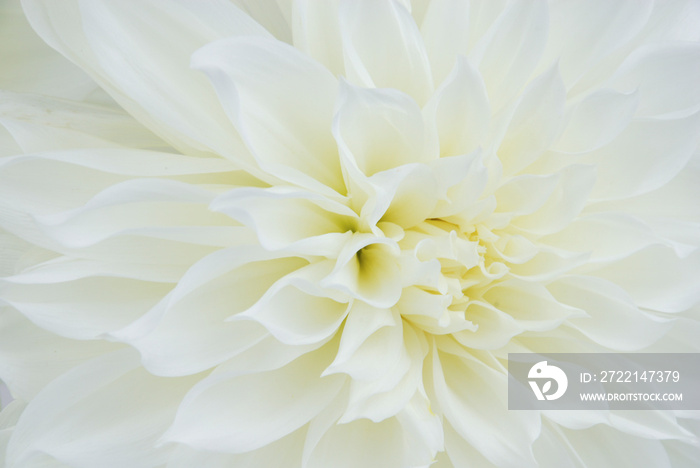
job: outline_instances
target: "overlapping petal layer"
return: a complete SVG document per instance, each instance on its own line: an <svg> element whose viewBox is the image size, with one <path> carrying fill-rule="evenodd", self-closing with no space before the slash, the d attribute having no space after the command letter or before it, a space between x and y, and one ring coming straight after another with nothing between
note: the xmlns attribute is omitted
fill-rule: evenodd
<svg viewBox="0 0 700 468"><path fill-rule="evenodd" d="M700 110L700 9L695 1L500 2L491 0L363 1L70 1L22 0L23 13L39 38L23 23L0 48L9 65L0 75L0 249L0 375L17 399L0 413L0 453L7 466L135 467L258 466L320 467L611 466L637 458L655 466L693 466L699 458L697 417L691 414L545 413L506 411L507 352L700 350L691 333L699 329L700 213L698 201ZM4 2L0 22L22 16L17 2ZM601 460L591 447L613 446Z"/></svg>

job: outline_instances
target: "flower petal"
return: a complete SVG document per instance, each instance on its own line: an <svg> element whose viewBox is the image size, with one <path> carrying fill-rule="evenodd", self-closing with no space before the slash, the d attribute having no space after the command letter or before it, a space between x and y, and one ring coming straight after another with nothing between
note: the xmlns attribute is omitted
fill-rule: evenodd
<svg viewBox="0 0 700 468"><path fill-rule="evenodd" d="M700 80L700 43L667 43L665 44L651 44L637 49L629 55L607 84L610 87L625 92L638 91L640 100L637 112L638 116L651 116L695 109L700 105L700 90L697 84Z"/></svg>
<svg viewBox="0 0 700 468"><path fill-rule="evenodd" d="M498 371L469 355L458 356L440 352L434 348L432 359L434 390L439 399L441 409L444 416L457 433L491 462L498 466L537 466L530 446L540 433L540 416L536 414L514 413L507 411L506 382L506 375L504 371Z"/></svg>
<svg viewBox="0 0 700 468"><path fill-rule="evenodd" d="M440 155L444 157L471 153L482 143L488 130L491 114L489 102L484 81L479 73L469 60L463 57L458 57L453 69L449 75L431 98L424 110L428 122L432 122L436 125L440 148Z"/></svg>
<svg viewBox="0 0 700 468"><path fill-rule="evenodd" d="M165 468L190 468L194 466L205 466L209 468L255 468L271 466L278 468L296 468L300 466L305 437L305 428L302 428L261 448L244 453L236 454L214 452L206 450L197 450L179 443L172 453Z"/></svg>
<svg viewBox="0 0 700 468"><path fill-rule="evenodd" d="M321 283L321 287L336 289L378 308L385 308L393 306L398 300L401 294L402 284L398 260L399 249L395 242L385 238L378 238L368 234L355 234L346 244L339 254L335 267Z"/></svg>
<svg viewBox="0 0 700 468"><path fill-rule="evenodd" d="M511 2L491 25L470 53L470 57L476 65L484 78L493 109L498 110L527 82L539 61L547 41L548 6L546 1L536 0L528 2Z"/></svg>
<svg viewBox="0 0 700 468"><path fill-rule="evenodd" d="M84 99L97 85L81 70L43 42L32 29L22 11L22 6L20 0L5 0L0 6L0 61L3 65L0 71L0 89L24 93L33 93L70 99Z"/></svg>
<svg viewBox="0 0 700 468"><path fill-rule="evenodd" d="M685 258L678 258L675 252L667 246L657 246L649 247L619 261L595 271L596 276L607 279L619 285L629 293L635 303L642 307L663 312L679 312L685 310L700 301L700 289L697 284L696 273L700 268L700 251L696 251Z"/></svg>
<svg viewBox="0 0 700 468"><path fill-rule="evenodd" d="M320 412L333 400L343 384L344 378L337 376L319 377L322 371L328 364L328 351L310 352L278 370L246 375L215 374L205 379L191 390L181 405L173 424L163 437L161 441L184 443L194 448L231 453L240 453L260 448L291 433L305 424Z"/></svg>
<svg viewBox="0 0 700 468"><path fill-rule="evenodd" d="M627 127L635 113L639 102L639 93L632 91L627 94L615 92L607 89L602 89L588 95L572 109L567 123L562 133L552 147L552 150L571 153L580 153L595 150L609 143Z"/></svg>
<svg viewBox="0 0 700 468"><path fill-rule="evenodd" d="M547 149L560 133L566 98L565 88L556 65L530 82L527 86L512 113L507 129L498 149L498 157L502 161L505 176L516 174L533 162Z"/></svg>
<svg viewBox="0 0 700 468"><path fill-rule="evenodd" d="M326 297L313 295L301 290L291 283L294 274L280 280L268 290L266 294L248 310L236 316L234 320L242 320L251 319L261 324L276 338L285 344L302 345L315 343L325 340L335 333L347 314L348 305Z"/></svg>
<svg viewBox="0 0 700 468"><path fill-rule="evenodd" d="M270 35L229 1L220 0L204 3L188 0L179 0L166 6L158 1L124 1L117 4L100 0L87 2L72 0L63 3L60 7L47 0L25 0L23 5L30 23L44 40L85 70L131 114L173 145L189 153L216 152L230 156L240 164L250 166L245 151L240 152L241 144L205 79L189 68L190 54L199 47L218 38L244 34Z"/></svg>
<svg viewBox="0 0 700 468"><path fill-rule="evenodd" d="M294 46L312 57L332 72L334 76L345 75L345 69L340 26L339 0L328 0L320 2L313 0L299 0L294 2L293 9L294 25L293 29L294 41Z"/></svg>
<svg viewBox="0 0 700 468"><path fill-rule="evenodd" d="M340 6L340 21L346 72L350 82L358 86L373 88L394 88L411 96L420 106L426 102L433 90L433 86L428 57L419 30L407 9L394 0L378 2L371 0L343 0Z"/></svg>
<svg viewBox="0 0 700 468"><path fill-rule="evenodd" d="M292 0L233 0L233 2L278 39L291 44L292 35L291 28Z"/></svg>
<svg viewBox="0 0 700 468"><path fill-rule="evenodd" d="M662 120L648 119L635 120L614 140L609 145L586 155L579 160L584 163L594 163L597 167L597 181L591 196L592 200L607 200L635 196L659 188L669 181L686 165L697 148L700 123L700 111L683 118Z"/></svg>
<svg viewBox="0 0 700 468"><path fill-rule="evenodd" d="M260 342L268 333L263 327L249 321L227 322L226 319L251 307L267 290L278 279L306 264L304 260L296 258L275 258L270 254L248 246L217 251L196 263L185 275L171 293L147 314L125 328L112 333L114 337L135 347L141 353L143 365L152 373L165 376L186 375L205 370L214 366Z"/></svg>
<svg viewBox="0 0 700 468"><path fill-rule="evenodd" d="M470 6L469 2L465 0L433 0L428 3L423 20L420 24L420 30L430 62L434 83L440 85L456 64L460 55L466 55L470 30L469 24Z"/></svg>
<svg viewBox="0 0 700 468"><path fill-rule="evenodd" d="M573 316L582 315L581 311L572 306L557 301L544 286L536 283L530 283L520 280L511 279L497 284L490 288L483 294L483 298L495 307L514 318L516 322L526 330L541 331L550 330L557 327L566 320Z"/></svg>
<svg viewBox="0 0 700 468"><path fill-rule="evenodd" d="M426 163L436 158L437 154L432 151L432 139L425 125L421 111L417 104L403 93L389 89L363 89L344 83L341 87L337 112L333 124L333 132L343 156L353 162L365 175L369 176L410 163Z"/></svg>
<svg viewBox="0 0 700 468"><path fill-rule="evenodd" d="M192 66L206 73L214 86L228 114L263 169L285 180L332 195L328 188L345 195L345 187L340 169L336 148L330 130L337 81L325 68L291 46L268 39L248 37L217 41L199 50L192 56Z"/></svg>
<svg viewBox="0 0 700 468"><path fill-rule="evenodd" d="M167 144L126 113L106 106L65 101L42 96L17 94L0 91L0 124L9 130L14 139L21 147L24 153L32 153L55 150L83 148L113 147L126 146L135 148L162 149L168 148Z"/></svg>
<svg viewBox="0 0 700 468"><path fill-rule="evenodd" d="M672 247L673 244L656 235L652 229L644 223L634 217L622 213L610 212L586 215L574 220L562 230L557 233L540 238L539 241L548 245L574 252L591 252L589 263L596 262L607 262L621 259L648 246L655 244L664 244Z"/></svg>
<svg viewBox="0 0 700 468"><path fill-rule="evenodd" d="M213 210L228 214L251 228L256 234L261 245L270 250L282 250L305 254L332 256L338 252L351 232L357 229L359 219L351 209L344 205L310 192L302 191L292 188L276 187L268 189L243 188L229 192L219 197L210 205Z"/></svg>
<svg viewBox="0 0 700 468"><path fill-rule="evenodd" d="M557 184L547 201L534 213L514 218L512 225L527 232L541 235L559 231L571 223L579 214L587 202L588 196L596 182L596 173L594 167L587 165L572 165L566 167L557 173Z"/></svg>
<svg viewBox="0 0 700 468"><path fill-rule="evenodd" d="M550 8L550 36L543 64L559 58L561 71L568 88L572 88L586 73L596 72L601 61L634 40L648 21L655 2L648 0L640 0L609 2L605 0L572 0L564 2L552 2ZM592 84L583 82L574 90L578 92L587 89Z"/></svg>
<svg viewBox="0 0 700 468"><path fill-rule="evenodd" d="M167 449L154 449L153 445L172 419L178 404L187 390L198 379L194 378L167 379L155 377L140 369L136 352L127 349L110 353L90 361L59 377L50 384L31 402L23 413L15 429L7 449L7 461L11 467L25 465L42 458L42 454L50 455L69 466L102 466L109 467L138 466L155 466L166 461Z"/></svg>
<svg viewBox="0 0 700 468"><path fill-rule="evenodd" d="M638 309L627 294L619 287L607 281L593 277L570 276L550 283L547 288L561 303L581 309L587 313L588 317L573 317L567 322L596 342L614 350L623 351L637 350L652 344L666 333L672 327L672 321L666 318L660 318ZM620 330L625 330L624 336L620 334Z"/></svg>
<svg viewBox="0 0 700 468"><path fill-rule="evenodd" d="M39 328L11 307L0 307L0 367L0 374L16 398L28 401L32 399L52 380L76 366L101 354L114 350L118 345L100 341L85 341L69 340ZM54 352L60 349L60 353Z"/></svg>

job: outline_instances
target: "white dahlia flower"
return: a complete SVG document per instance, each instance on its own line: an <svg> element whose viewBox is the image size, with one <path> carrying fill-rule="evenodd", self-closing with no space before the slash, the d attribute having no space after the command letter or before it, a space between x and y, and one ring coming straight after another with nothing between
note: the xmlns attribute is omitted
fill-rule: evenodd
<svg viewBox="0 0 700 468"><path fill-rule="evenodd" d="M506 402L507 352L700 351L700 1L694 0L25 0L1 0L0 21L0 376L15 398L0 414L0 455L7 467L164 468L285 467L323 468L512 467L698 467L700 418L695 412L567 411L508 411Z"/></svg>

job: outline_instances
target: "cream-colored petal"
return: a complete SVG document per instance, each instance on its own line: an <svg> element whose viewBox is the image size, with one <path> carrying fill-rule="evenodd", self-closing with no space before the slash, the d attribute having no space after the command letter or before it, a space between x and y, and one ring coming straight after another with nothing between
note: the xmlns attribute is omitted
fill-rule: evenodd
<svg viewBox="0 0 700 468"><path fill-rule="evenodd" d="M3 65L0 69L0 89L26 93L32 93L71 99L83 99L98 86L82 70L53 50L33 31L23 13L20 0L4 0L0 6L0 61Z"/></svg>
<svg viewBox="0 0 700 468"><path fill-rule="evenodd" d="M310 0L300 0L293 3L293 43L296 48L306 53L322 64L336 76L345 74L345 69L340 28L340 15L339 10L340 0L328 0L324 1Z"/></svg>
<svg viewBox="0 0 700 468"><path fill-rule="evenodd" d="M312 295L295 286L293 280L295 275L293 274L276 282L259 301L242 313L235 316L232 320L252 320L264 326L275 338L286 344L303 345L321 342L334 334L338 329L347 314L349 306L345 303L335 301L327 297Z"/></svg>
<svg viewBox="0 0 700 468"><path fill-rule="evenodd" d="M591 196L592 200L608 200L629 197L642 194L661 187L677 175L690 160L697 148L700 123L700 111L691 115L675 119L643 119L635 120L611 143L582 157L580 161L584 163L594 163L597 167L597 181Z"/></svg>
<svg viewBox="0 0 700 468"><path fill-rule="evenodd" d="M630 122L636 111L639 103L639 94L633 91L626 94L606 89L601 89L590 94L572 108L569 112L568 120L562 133L550 149L557 151L572 153L579 153L595 150L607 144L623 131Z"/></svg>
<svg viewBox="0 0 700 468"><path fill-rule="evenodd" d="M223 373L211 375L193 388L180 406L174 423L162 438L162 442L179 442L200 449L231 453L242 453L260 448L291 433L304 425L324 409L336 396L343 384L344 378L337 376L318 377L328 363L328 352L322 349L302 356L278 370L242 375Z"/></svg>
<svg viewBox="0 0 700 468"><path fill-rule="evenodd" d="M194 466L205 466L209 468L229 468L233 466L237 468L255 468L273 466L277 468L296 468L300 466L302 452L305 440L306 428L302 428L282 438L259 449L244 453L236 454L223 453L214 451L198 450L180 443L172 452L164 468L190 468Z"/></svg>
<svg viewBox="0 0 700 468"><path fill-rule="evenodd" d="M591 192L596 182L596 169L588 165L572 165L566 167L557 173L557 185L545 203L533 213L514 218L512 225L529 233L540 235L556 232L567 226L577 217L584 207Z"/></svg>
<svg viewBox="0 0 700 468"><path fill-rule="evenodd" d="M544 50L547 38L548 10L547 2L538 0L529 2L512 2L500 11L497 4L493 7L499 14L470 52L470 56L484 78L493 110L498 110L521 89L535 69ZM477 28L474 34L478 34Z"/></svg>
<svg viewBox="0 0 700 468"><path fill-rule="evenodd" d="M523 92L514 109L504 136L497 150L499 158L503 165L504 174L509 175L517 174L538 158L560 134L566 98L564 85L556 64L548 70L530 82ZM488 77L484 76L487 84Z"/></svg>
<svg viewBox="0 0 700 468"><path fill-rule="evenodd" d="M332 196L334 191L344 195L345 191L335 143L330 132L337 82L331 73L320 64L291 46L270 39L246 36L218 41L199 50L192 56L192 66L206 73L215 88L226 111L263 170L288 181Z"/></svg>
<svg viewBox="0 0 700 468"><path fill-rule="evenodd" d="M336 114L333 125L333 131L343 156L351 160L366 176L371 176L379 172L399 167L404 164L428 162L438 157L431 144L432 140L418 105L406 95L393 89L362 89L344 82L341 87Z"/></svg>
<svg viewBox="0 0 700 468"><path fill-rule="evenodd" d="M467 53L470 29L469 25L470 3L466 0L433 0L428 3L420 27L426 50L431 66L433 81L437 85L443 82L455 65L459 56Z"/></svg>
<svg viewBox="0 0 700 468"><path fill-rule="evenodd" d="M334 268L327 277L322 280L320 286L340 291L378 308L385 308L393 306L399 299L403 284L399 266L399 249L395 242L385 238L378 238L368 234L355 234L345 245L339 254Z"/></svg>
<svg viewBox="0 0 700 468"><path fill-rule="evenodd" d="M697 109L700 104L700 91L697 84L700 79L700 43L679 43L651 44L639 48L629 55L610 79L606 86L628 93L634 91L638 92L640 101L637 111L637 116L653 116Z"/></svg>
<svg viewBox="0 0 700 468"><path fill-rule="evenodd" d="M234 3L279 40L292 43L292 14L293 2L290 0L233 0Z"/></svg>
<svg viewBox="0 0 700 468"><path fill-rule="evenodd" d="M652 344L666 333L672 325L672 321L667 318L659 317L639 309L622 289L612 283L593 277L570 276L550 283L547 288L559 302L586 311L587 317L573 317L567 322L596 342L612 349L622 351L633 351ZM625 330L624 336L620 334L620 330Z"/></svg>
<svg viewBox="0 0 700 468"><path fill-rule="evenodd" d="M231 316L244 311L258 301L272 284L280 278L306 264L304 260L296 258L278 258L257 248L247 246L217 251L198 262L187 272L170 294L145 315L123 329L113 332L112 336L135 347L141 354L143 366L156 375L186 375L205 370L249 349L267 336L267 331L260 325L249 321L229 322L225 320Z"/></svg>
<svg viewBox="0 0 700 468"><path fill-rule="evenodd" d="M671 248L664 246L657 245L648 247L626 258L595 271L595 275L609 280L619 285L629 293L635 303L642 307L663 312L679 312L688 309L700 300L700 292L696 280L696 273L700 267L700 251L696 251L684 258L679 258Z"/></svg>
<svg viewBox="0 0 700 468"><path fill-rule="evenodd" d="M304 254L333 256L337 254L350 234L357 229L359 222L358 216L349 208L343 204L320 196L316 193L303 191L290 187L276 187L267 189L243 188L227 192L219 197L210 205L213 210L227 214L249 227L256 233L259 242L267 249L292 251ZM322 245L328 245L328 249L323 249Z"/></svg>
<svg viewBox="0 0 700 468"><path fill-rule="evenodd" d="M247 167L251 161L221 109L214 93L204 77L189 68L190 54L208 42L224 37L245 34L268 36L268 32L230 2L220 0L204 3L187 0L179 0L167 6L158 2L111 2L70 0L59 5L43 0L24 0L23 6L30 23L44 40L86 71L132 115L164 139L185 152L196 153L218 152Z"/></svg>
<svg viewBox="0 0 700 468"><path fill-rule="evenodd" d="M574 0L563 2L551 2L550 6L549 39L543 65L558 59L563 77L568 89L577 84L583 75L596 71L601 61L635 40L642 29L648 22L655 2L647 0L609 2L604 0ZM590 84L581 83L577 90L586 90Z"/></svg>
<svg viewBox="0 0 700 468"><path fill-rule="evenodd" d="M114 147L125 146L134 148L157 149L169 149L168 145L127 114L111 107L60 100L41 96L11 93L3 91L0 94L0 124L8 130L25 153L82 148Z"/></svg>
<svg viewBox="0 0 700 468"><path fill-rule="evenodd" d="M158 466L166 461L169 448L154 449L154 444L173 418L178 404L187 390L198 378L161 378L152 376L139 367L138 355L132 350L126 349L103 355L76 368L54 380L29 404L18 422L7 448L7 464L11 467L29 466L41 460L43 454L51 456L69 466L77 467L102 466L108 467L139 466Z"/></svg>
<svg viewBox="0 0 700 468"><path fill-rule="evenodd" d="M440 148L440 155L444 157L470 153L484 143L491 115L490 107L485 85L482 77L472 63L464 57L458 57L449 75L431 98L424 110L427 121L436 126Z"/></svg>
<svg viewBox="0 0 700 468"><path fill-rule="evenodd" d="M435 391L440 401L441 410L445 418L459 435L476 449L486 459L498 466L537 466L530 446L540 433L540 416L535 413L512 413L507 410L506 383L506 375L504 369L496 370L465 352L463 356L441 353L435 348L432 352L433 374Z"/></svg>
<svg viewBox="0 0 700 468"><path fill-rule="evenodd" d="M547 245L575 252L590 252L589 262L607 262L621 259L648 246L655 244L663 244L671 247L675 246L658 235L646 224L634 217L618 212L607 212L588 215L574 220L560 232L540 238L539 241Z"/></svg>
<svg viewBox="0 0 700 468"><path fill-rule="evenodd" d="M340 11L340 23L346 74L350 82L358 86L382 88L393 88L408 94L421 105L426 102L433 90L433 84L429 61L419 29L407 9L394 0L377 2L370 0L342 0Z"/></svg>
<svg viewBox="0 0 700 468"><path fill-rule="evenodd" d="M39 328L12 308L4 306L0 308L0 374L5 382L10 387L15 398L30 401L52 380L73 368L99 355L116 349L119 345L98 341L85 341L69 340ZM60 353L53 352L61 349Z"/></svg>

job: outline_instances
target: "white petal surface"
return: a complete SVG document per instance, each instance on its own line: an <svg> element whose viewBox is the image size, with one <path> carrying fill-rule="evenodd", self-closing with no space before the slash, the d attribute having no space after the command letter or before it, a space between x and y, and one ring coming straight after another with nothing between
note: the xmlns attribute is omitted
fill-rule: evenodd
<svg viewBox="0 0 700 468"><path fill-rule="evenodd" d="M18 92L34 93L71 99L83 99L96 88L95 83L78 67L72 64L42 41L32 29L23 13L20 0L4 0L0 6L0 63L4 64L0 71L0 89Z"/></svg>
<svg viewBox="0 0 700 468"><path fill-rule="evenodd" d="M232 375L220 374L209 377L193 388L181 405L174 423L162 440L182 442L195 448L235 453L244 452L259 448L284 436L304 425L317 414L333 399L340 389L344 379L338 376L318 377L323 368L328 364L323 355L314 354L301 357L279 370L247 375Z"/></svg>
<svg viewBox="0 0 700 468"><path fill-rule="evenodd" d="M15 468L363 467L438 468L634 466L696 466L700 415L693 411L516 411L507 409L507 358L512 352L697 352L700 329L700 131L700 6L696 0L167 0L20 0L0 0L0 380L17 399L0 413L0 465Z"/></svg>
<svg viewBox="0 0 700 468"><path fill-rule="evenodd" d="M218 41L200 50L193 56L192 66L208 75L221 99L229 116L263 168L285 180L314 189L323 190L319 185L323 184L340 193L345 192L335 147L329 130L337 84L333 76L319 64L291 47L271 40L248 37Z"/></svg>
<svg viewBox="0 0 700 468"><path fill-rule="evenodd" d="M192 52L206 43L222 37L245 34L269 35L266 31L232 4L225 1L209 2L205 8L197 2L187 0L177 1L167 8L159 2L136 2L68 1L59 6L42 0L24 0L23 5L31 24L43 39L85 70L134 116L165 139L184 150L197 152L218 151L226 155L240 145L205 78L189 69L189 57ZM238 162L246 165L245 153L237 153ZM193 14L200 21L191 21Z"/></svg>
<svg viewBox="0 0 700 468"><path fill-rule="evenodd" d="M153 450L153 444L174 416L175 405L196 379L165 379L152 376L139 367L135 353L129 349L107 354L78 367L55 380L36 397L22 414L8 447L7 463L11 467L27 466L35 456L50 455L69 466L86 467L98 465L115 467L124 466L151 466L165 461L167 450Z"/></svg>
<svg viewBox="0 0 700 468"><path fill-rule="evenodd" d="M340 21L346 72L349 81L358 86L397 89L411 96L421 105L425 103L433 89L433 84L429 61L421 35L405 6L394 0L375 2L368 0L341 0Z"/></svg>

